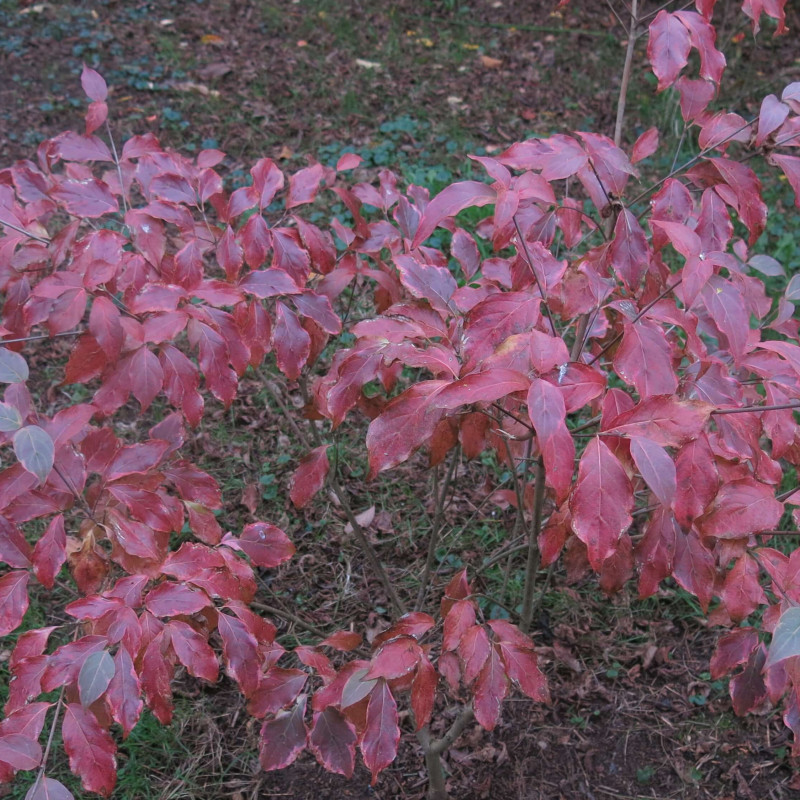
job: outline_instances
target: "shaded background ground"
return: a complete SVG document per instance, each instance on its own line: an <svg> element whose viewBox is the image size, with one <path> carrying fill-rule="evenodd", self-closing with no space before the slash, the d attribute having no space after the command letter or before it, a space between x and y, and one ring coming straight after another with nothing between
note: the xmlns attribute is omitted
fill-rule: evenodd
<svg viewBox="0 0 800 800"><path fill-rule="evenodd" d="M32 4L0 0L0 165L32 156L39 141L80 123L84 100L77 77L83 61L103 72L112 88L113 129L118 140L152 129L165 143L188 151L217 146L229 155L223 167L233 181L243 177L254 159L268 154L290 168L310 157L330 162L348 147L364 155L366 169L388 166L434 189L464 169L466 153L495 151L524 136L574 128L611 130L625 39L606 4L585 0L556 15L550 2L456 0L380 2L309 0L274 2L67 2ZM724 682L712 681L706 669L717 634L702 627L689 598L668 586L661 598L643 603L626 596L607 601L590 584L570 586L556 573L536 638L556 703L547 709L513 698L492 735L469 729L448 757L454 798L784 798L800 791L783 725L774 711L740 721L732 715ZM193 454L223 483L231 529L255 515L283 525L298 545L298 558L281 570L265 574L260 600L300 614L326 629L334 613L363 631L387 624L381 600L335 509L321 504L303 518L285 506L285 486L301 450L292 450L279 409L257 375L230 411L204 421ZM164 730L148 716L120 751L120 782L114 798L422 798L426 786L418 753L410 742L373 790L363 769L350 783L324 773L309 756L282 774L261 774L256 760L257 729L228 680L202 693L191 679L180 679L175 724ZM354 441L348 483L358 507L379 509L371 530L399 585L409 580L426 544L420 530L430 476L421 457L376 486L363 485L362 454ZM769 28L755 43L733 2L719 3L721 37L730 60L725 102L743 114L755 112L760 97L800 77L800 47L792 35L772 40ZM448 509L451 537L438 555L441 579L465 563L477 568L508 536L511 524L502 511L483 506L485 464L468 464ZM656 96L644 70L634 71L627 141L652 124L679 134L674 97ZM790 267L800 267L796 228L777 214L763 245ZM53 392L60 376L49 368L58 346L35 364L42 392ZM63 598L42 592L29 624L44 624ZM770 188L777 209L792 199L780 185ZM502 578L498 570L486 572L484 590L490 594ZM789 27L800 31L800 10L791 7ZM284 624L290 643L307 635ZM131 419L130 426L144 430L152 420ZM510 591L520 580L511 570ZM0 669L9 652L0 648ZM443 727L450 712L440 707Z"/></svg>

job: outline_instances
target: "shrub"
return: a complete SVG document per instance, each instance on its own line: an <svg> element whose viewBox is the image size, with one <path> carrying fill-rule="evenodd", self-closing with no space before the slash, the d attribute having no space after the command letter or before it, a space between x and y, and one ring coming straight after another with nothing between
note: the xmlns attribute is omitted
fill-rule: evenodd
<svg viewBox="0 0 800 800"><path fill-rule="evenodd" d="M777 299L766 296L762 275L783 275L775 259L751 251L764 229L768 210L749 159L758 155L800 192L800 159L788 153L800 143L800 83L765 98L756 119L710 109L725 66L712 25L713 2L639 17L634 1L614 140L589 132L523 141L494 158L477 157L489 180L451 183L432 199L419 185L402 190L391 171L353 186L344 176L360 162L350 153L333 170L315 163L287 177L266 157L251 167L251 183L228 194L216 169L225 154L207 149L192 160L162 148L152 135L134 136L117 151L109 135L106 82L88 67L81 78L90 102L84 133L66 132L40 145L36 158L0 171L2 323L0 431L17 460L0 473L0 635L22 625L32 580L51 590L65 565L81 596L62 609L72 622L19 634L9 664L13 676L0 730L0 779L38 768L30 800L70 795L48 776L39 737L60 725L70 765L88 791L109 795L115 784L115 725L127 736L146 706L165 725L172 718L171 681L178 665L203 682L217 682L220 662L262 724L260 759L265 770L286 767L307 747L327 770L352 775L357 747L374 779L395 757L400 736L398 702L408 704L436 799L446 795L440 757L472 719L492 730L512 685L540 703L550 698L529 634L541 592L535 577L563 554L571 577L596 572L603 591L614 593L636 575L641 598L670 578L696 597L715 623L727 627L711 663L713 677L734 673L730 689L737 714L783 700L787 726L800 733L797 558L769 545L784 532L786 506L800 506L800 491L780 485L800 462L796 408L800 407L800 349L793 302L800 298L797 276ZM273 624L253 611L254 569L275 569L295 552L285 532L266 522L248 523L238 535L222 530L215 515L222 500L216 481L180 455L210 403L233 404L241 378L268 358L305 401L295 421L280 388L271 388L308 453L294 474L288 497L300 510L325 487L343 512L397 619L366 648L358 632L339 630L287 653ZM444 509L458 458L473 459L488 451L506 465L513 486L494 495L515 508L528 555L518 624L486 616L465 570L450 576L435 617L429 600ZM392 582L341 481L330 434L359 413L371 419L365 441L371 480L426 449L432 469L435 505L426 561L414 596ZM640 135L629 156L621 147L626 93L637 39L649 24L648 56L661 90L677 91L686 128L697 133L699 153L648 187L629 188L660 143L655 128ZM29 390L26 354L44 343L52 357L56 337L70 341L61 383L86 386L82 400L54 402ZM173 410L155 415L147 438L131 442L114 423L155 403ZM429 724L441 695L468 699L444 736L433 738ZM306 207L325 208L321 192L336 194L350 215L321 228L299 213ZM783 2L743 4L756 32L763 12L783 26ZM475 224L457 223L461 211L478 207L489 213ZM371 313L354 322L352 304Z"/></svg>

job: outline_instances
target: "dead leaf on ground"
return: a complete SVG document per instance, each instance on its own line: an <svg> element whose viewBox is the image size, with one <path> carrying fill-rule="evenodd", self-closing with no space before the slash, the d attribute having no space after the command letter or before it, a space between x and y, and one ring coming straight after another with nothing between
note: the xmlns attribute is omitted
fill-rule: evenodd
<svg viewBox="0 0 800 800"><path fill-rule="evenodd" d="M258 507L259 497L259 489L258 484L252 483L246 486L242 494L241 504L246 507L251 515L255 515Z"/></svg>
<svg viewBox="0 0 800 800"><path fill-rule="evenodd" d="M490 56L482 55L481 58L481 62L484 67L490 69L496 69L501 67L503 63L502 59L498 59Z"/></svg>
<svg viewBox="0 0 800 800"><path fill-rule="evenodd" d="M356 521L360 527L366 529L371 525L375 517L376 510L375 506L371 506L371 507L355 516ZM345 533L349 534L353 532L354 528L349 521L345 527Z"/></svg>

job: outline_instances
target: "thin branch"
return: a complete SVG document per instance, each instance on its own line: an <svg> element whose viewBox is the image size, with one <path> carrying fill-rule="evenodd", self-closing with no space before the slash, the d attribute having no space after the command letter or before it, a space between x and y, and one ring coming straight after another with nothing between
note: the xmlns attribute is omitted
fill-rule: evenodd
<svg viewBox="0 0 800 800"><path fill-rule="evenodd" d="M518 239L541 295L543 305L547 313L547 317L554 337L559 335L556 328L551 311L547 304L547 296L544 288L534 267L532 258L526 241L523 235L516 217L514 214L513 220Z"/></svg>
<svg viewBox="0 0 800 800"><path fill-rule="evenodd" d="M127 215L128 206L122 172L120 162L108 119L106 117L105 125L111 147L113 157L117 172L118 178L120 182L120 188L124 211Z"/></svg>
<svg viewBox="0 0 800 800"><path fill-rule="evenodd" d="M664 290L653 300L646 305L634 318L630 324L634 324L640 320L653 306L676 288L683 281L680 277L675 283L670 285ZM611 347L622 338L624 331L617 334L612 340L602 347L600 351L595 355L591 359L588 363L588 367L592 365Z"/></svg>
<svg viewBox="0 0 800 800"><path fill-rule="evenodd" d="M83 330L75 330L73 331L69 331L51 334L44 334L12 339L4 339L0 340L0 345L35 341L68 336L79 335L83 333Z"/></svg>
<svg viewBox="0 0 800 800"><path fill-rule="evenodd" d="M520 629L525 633L529 632L532 621L534 590L540 559L538 544L538 537L541 529L545 491L545 471L541 454L536 463L534 474L535 483L533 516L529 530L528 553L526 568ZM633 0L635 6L636 0Z"/></svg>
<svg viewBox="0 0 800 800"><path fill-rule="evenodd" d="M703 150L675 169L635 197L628 205L631 207L643 199L662 185L668 180L683 171L714 150L719 148L719 146L729 141L740 132L749 127L758 120L758 115L751 120L733 131L729 135L719 142ZM640 216L647 212L646 208Z"/></svg>
<svg viewBox="0 0 800 800"><path fill-rule="evenodd" d="M715 409L710 413L714 415L720 415L751 412L757 412L788 409L796 409L800 408L800 401L791 402L766 405L755 405L738 408Z"/></svg>
<svg viewBox="0 0 800 800"><path fill-rule="evenodd" d="M630 12L630 25L628 31L628 39L617 107L614 135L614 142L617 147L621 146L622 135L626 104L632 69L632 64L637 34L636 30L638 23L638 0L632 0Z"/></svg>
<svg viewBox="0 0 800 800"><path fill-rule="evenodd" d="M308 632L323 639L328 635L321 629L290 612L275 606L254 601L249 604L254 608L284 619L293 624L304 629Z"/></svg>
<svg viewBox="0 0 800 800"><path fill-rule="evenodd" d="M50 240L31 233L30 232L11 223L6 220L0 220L0 225L11 229L45 245L50 245Z"/></svg>

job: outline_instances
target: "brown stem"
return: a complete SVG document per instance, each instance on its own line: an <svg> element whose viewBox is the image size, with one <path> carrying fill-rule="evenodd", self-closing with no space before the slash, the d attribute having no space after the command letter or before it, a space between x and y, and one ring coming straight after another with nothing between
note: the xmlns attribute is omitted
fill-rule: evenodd
<svg viewBox="0 0 800 800"><path fill-rule="evenodd" d="M628 39L618 101L614 135L614 143L618 148L621 144L627 96L630 82L635 44L637 36L636 30L638 23L638 0L632 0L630 12L630 25L628 31Z"/></svg>
<svg viewBox="0 0 800 800"><path fill-rule="evenodd" d="M12 339L6 339L0 340L0 345L3 345L13 343L18 343L42 340L51 338L78 335L82 334L84 330L76 330L50 334L36 335Z"/></svg>
<svg viewBox="0 0 800 800"><path fill-rule="evenodd" d="M323 639L328 635L321 629L306 621L291 612L285 610L274 606L256 601L251 601L250 606L257 609L284 619L304 629L308 632Z"/></svg>
<svg viewBox="0 0 800 800"><path fill-rule="evenodd" d="M800 408L800 401L792 402L765 405L759 405L747 406L739 408L714 409L711 413L715 415L720 415L740 413L751 412L757 412L788 409L795 409Z"/></svg>
<svg viewBox="0 0 800 800"><path fill-rule="evenodd" d="M441 739L431 742L430 750L438 755L444 753L455 741L460 735L464 729L474 718L474 712L471 706L466 706L453 723L448 731Z"/></svg>
<svg viewBox="0 0 800 800"><path fill-rule="evenodd" d="M112 154L120 183L120 188L124 211L127 215L128 206L123 179L120 162L108 119L106 119L105 124L106 129L111 147Z"/></svg>
<svg viewBox="0 0 800 800"><path fill-rule="evenodd" d="M0 225L9 228L30 238L43 244L50 244L50 240L31 233L30 232L11 223L5 220L0 220Z"/></svg>
<svg viewBox="0 0 800 800"><path fill-rule="evenodd" d="M533 517L529 533L528 549L520 629L526 634L530 631L532 620L534 591L540 560L538 544L538 537L541 529L545 491L545 472L542 456L537 459L534 476L535 483Z"/></svg>

